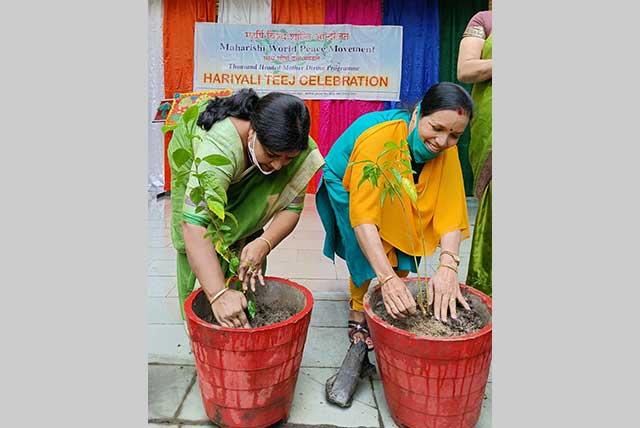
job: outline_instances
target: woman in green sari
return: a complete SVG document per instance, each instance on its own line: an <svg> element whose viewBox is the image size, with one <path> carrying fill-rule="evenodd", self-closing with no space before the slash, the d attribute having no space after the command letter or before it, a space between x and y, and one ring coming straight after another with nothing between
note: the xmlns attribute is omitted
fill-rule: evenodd
<svg viewBox="0 0 640 428"><path fill-rule="evenodd" d="M184 302L198 281L209 301L216 320L224 327L250 327L244 311L247 306L247 300L242 292L226 288L225 282L229 274L229 265L218 257L211 240L205 236L210 220L191 199L192 190L198 186L195 164L177 165L172 155L178 149L185 149L194 155L193 159L216 155L224 156L231 162L218 167L202 161L197 167L199 173L213 174L219 186L226 194L227 204L225 209L234 216L238 224L224 231L225 239L240 256L238 275L245 288L249 285L254 289L256 281L264 285L263 276L267 254L293 231L299 219L308 183L324 162L314 141L309 137L310 115L302 100L294 96L281 93L270 93L260 98L252 89L244 89L227 98L216 98L200 104L194 140L187 138L187 130L184 124L176 128L168 149L172 172L172 240L177 252L177 285L182 316ZM271 220L269 228L262 229Z"/></svg>
<svg viewBox="0 0 640 428"><path fill-rule="evenodd" d="M474 178L474 192L479 201L472 241L472 245L466 283L491 296L492 292L491 208L492 144L492 11L482 11L473 16L467 26L460 44L458 63L458 78L461 82L474 84L471 94L476 108L476 113L471 124L471 139L469 149L469 158Z"/></svg>

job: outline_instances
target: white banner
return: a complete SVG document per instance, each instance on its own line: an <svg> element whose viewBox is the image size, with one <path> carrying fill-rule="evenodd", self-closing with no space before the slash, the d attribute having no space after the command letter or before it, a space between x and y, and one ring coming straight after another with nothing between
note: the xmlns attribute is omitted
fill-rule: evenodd
<svg viewBox="0 0 640 428"><path fill-rule="evenodd" d="M401 81L402 57L402 26L312 25L241 25L206 23L196 23L194 55L194 91L229 88L236 89L252 87L260 94L276 91L290 93L305 99L342 99L398 101Z"/></svg>

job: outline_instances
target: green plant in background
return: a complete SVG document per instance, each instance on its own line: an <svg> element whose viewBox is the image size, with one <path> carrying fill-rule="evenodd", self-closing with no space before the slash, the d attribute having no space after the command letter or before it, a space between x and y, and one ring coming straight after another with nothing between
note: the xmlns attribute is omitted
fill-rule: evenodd
<svg viewBox="0 0 640 428"><path fill-rule="evenodd" d="M232 230L232 224L238 225L237 220L232 213L226 210L227 202L227 196L225 190L221 187L212 171L200 171L200 165L204 162L213 166L223 166L231 163L229 159L222 155L214 154L202 158L194 157L193 143L203 139L195 133L199 109L198 105L191 105L180 118L186 132L186 138L189 142L188 147L180 147L171 153L171 157L177 168L186 167L176 175L176 181L186 186L186 182L189 178L192 165L194 169L194 176L199 184L191 190L189 197L196 206L196 213L205 213L210 220L205 237L210 239L218 255L228 263L229 274L224 287L230 287L241 290L239 283L231 284L231 280L237 276L240 260L237 253L232 247L232 243L226 238L225 233ZM247 299L247 310L250 320L254 318L257 311L255 297L252 292L246 289ZM180 124L164 125L162 131L166 133L177 128ZM230 219L231 223L225 220Z"/></svg>
<svg viewBox="0 0 640 428"><path fill-rule="evenodd" d="M382 190L380 194L380 206L382 207L387 197L392 201L397 197L404 215L411 225L411 215L408 211L402 198L403 194L407 195L418 216L418 227L423 250L425 248L421 214L417 206L417 193L414 181L406 176L414 174L411 165L408 144L406 140L401 140L399 144L391 141L385 143L383 151L377 156L376 160L364 160L350 163L349 165L364 164L362 176L358 184L358 188L368 181L374 187L379 187L379 181L382 177ZM424 316L428 315L427 280L426 263L424 277L418 273L418 291L417 302ZM413 240L410 239L415 264L418 271L419 265ZM406 232L410 235L409 228Z"/></svg>

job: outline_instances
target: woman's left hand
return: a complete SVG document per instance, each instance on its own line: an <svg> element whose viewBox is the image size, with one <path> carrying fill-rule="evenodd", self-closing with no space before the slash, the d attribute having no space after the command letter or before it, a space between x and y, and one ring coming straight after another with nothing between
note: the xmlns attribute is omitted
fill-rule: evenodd
<svg viewBox="0 0 640 428"><path fill-rule="evenodd" d="M242 281L243 289L245 292L250 284L251 290L255 292L256 277L263 287L265 283L262 273L262 265L265 258L269 252L269 248L267 243L259 239L257 239L245 245L241 253L238 274L239 281Z"/></svg>
<svg viewBox="0 0 640 428"><path fill-rule="evenodd" d="M446 322L448 309L452 318L457 320L456 305L456 301L459 301L465 309L469 310L470 308L468 304L462 295L458 281L457 272L446 267L440 266L435 274L429 281L428 285L429 289L428 294L428 304L433 306L434 315L436 319Z"/></svg>

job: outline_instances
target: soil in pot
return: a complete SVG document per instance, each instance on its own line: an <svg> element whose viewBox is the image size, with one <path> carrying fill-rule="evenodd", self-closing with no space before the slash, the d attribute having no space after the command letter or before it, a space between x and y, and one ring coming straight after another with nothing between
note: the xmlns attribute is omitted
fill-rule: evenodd
<svg viewBox="0 0 640 428"><path fill-rule="evenodd" d="M374 313L382 319L388 324L419 336L442 337L453 337L472 333L479 330L490 322L491 316L486 306L481 299L465 290L461 292L471 308L467 310L458 303L456 307L457 315L457 320L452 319L449 314L445 323L436 319L431 312L425 316L418 307L417 314L401 319L394 319L387 313L380 293L373 293L371 303ZM417 295L417 281L410 281L407 284L415 299Z"/></svg>
<svg viewBox="0 0 640 428"><path fill-rule="evenodd" d="M306 299L303 293L296 289L279 282L272 281L265 279L266 286L256 285L255 302L256 300L256 314L254 318L249 320L252 328L257 328L281 322L302 311L306 303ZM214 316L205 294L201 293L194 299L193 306L194 313L203 320L211 324L219 325Z"/></svg>

